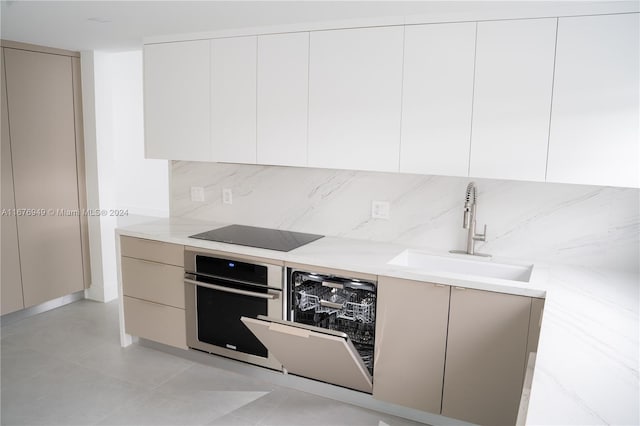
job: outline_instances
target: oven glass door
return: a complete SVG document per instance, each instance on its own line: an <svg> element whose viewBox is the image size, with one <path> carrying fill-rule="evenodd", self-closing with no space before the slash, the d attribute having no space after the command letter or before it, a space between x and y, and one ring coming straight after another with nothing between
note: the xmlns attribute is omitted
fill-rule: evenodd
<svg viewBox="0 0 640 426"><path fill-rule="evenodd" d="M199 341L229 349L262 357L267 357L268 353L267 349L244 325L241 321L241 316L255 318L259 315L267 315L269 298L268 289L219 279L197 277L199 283L196 288L197 310L197 335Z"/></svg>

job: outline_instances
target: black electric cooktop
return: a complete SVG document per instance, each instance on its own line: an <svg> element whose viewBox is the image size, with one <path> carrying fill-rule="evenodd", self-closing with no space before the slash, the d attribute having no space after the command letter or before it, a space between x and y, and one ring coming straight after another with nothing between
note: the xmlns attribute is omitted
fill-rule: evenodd
<svg viewBox="0 0 640 426"><path fill-rule="evenodd" d="M192 238L240 245L273 250L287 252L323 237L322 235L311 234L256 227L240 225L231 225L190 236Z"/></svg>

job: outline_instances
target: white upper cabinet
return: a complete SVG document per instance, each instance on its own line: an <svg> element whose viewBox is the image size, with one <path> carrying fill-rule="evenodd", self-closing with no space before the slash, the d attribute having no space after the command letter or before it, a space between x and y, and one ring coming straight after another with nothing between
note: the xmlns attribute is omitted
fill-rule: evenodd
<svg viewBox="0 0 640 426"><path fill-rule="evenodd" d="M477 32L476 63L470 164L470 176L479 177L538 181L545 181L554 62L557 19L543 19L479 22Z"/></svg>
<svg viewBox="0 0 640 426"><path fill-rule="evenodd" d="M209 41L190 41L149 45L144 46L144 93L145 137L145 157L159 159L205 161L212 159L211 153L209 127Z"/></svg>
<svg viewBox="0 0 640 426"><path fill-rule="evenodd" d="M400 172L463 176L468 176L474 70L476 23L455 23L409 26L405 29L403 90L402 101L402 129L400 159Z"/></svg>
<svg viewBox="0 0 640 426"><path fill-rule="evenodd" d="M211 40L211 139L214 161L223 162L256 164L256 71L257 39L256 35L246 37L224 38Z"/></svg>
<svg viewBox="0 0 640 426"><path fill-rule="evenodd" d="M309 58L309 32L258 36L257 97L257 163L262 164L296 166L306 166L307 160L308 62Z"/></svg>
<svg viewBox="0 0 640 426"><path fill-rule="evenodd" d="M403 51L403 26L359 29L320 31L311 33L310 50L308 164L313 167L338 168L361 170L399 171L399 160Z"/></svg>
<svg viewBox="0 0 640 426"><path fill-rule="evenodd" d="M547 177L548 181L557 182L634 187L640 187L639 83L640 21L638 14L559 18L556 65Z"/></svg>
<svg viewBox="0 0 640 426"><path fill-rule="evenodd" d="M640 18L638 12L606 15L387 26L256 35L146 45L144 49L145 157L150 158L362 170L633 187L640 187L640 64Z"/></svg>

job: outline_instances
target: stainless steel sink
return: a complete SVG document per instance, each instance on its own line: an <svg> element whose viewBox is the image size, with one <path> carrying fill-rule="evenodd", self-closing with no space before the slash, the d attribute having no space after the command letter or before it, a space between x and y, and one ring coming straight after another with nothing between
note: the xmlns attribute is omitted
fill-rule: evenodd
<svg viewBox="0 0 640 426"><path fill-rule="evenodd" d="M455 256L438 256L416 250L408 249L399 254L388 262L388 264L406 267L413 269L418 269L426 273L439 274L457 274L489 278L509 280L523 282L529 282L533 268L533 264L523 265L500 263L489 260L466 259Z"/></svg>

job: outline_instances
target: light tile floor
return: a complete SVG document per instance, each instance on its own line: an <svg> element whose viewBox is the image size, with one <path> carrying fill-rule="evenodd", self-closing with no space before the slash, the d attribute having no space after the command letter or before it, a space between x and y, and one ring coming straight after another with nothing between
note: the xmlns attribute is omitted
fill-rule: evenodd
<svg viewBox="0 0 640 426"><path fill-rule="evenodd" d="M84 300L1 327L1 400L0 423L4 425L227 425L236 426L259 425L367 425L378 426L391 425L406 426L419 424L410 421L295 390L277 386L257 379L194 362L136 344L124 349L119 346L117 302L103 304Z"/></svg>

